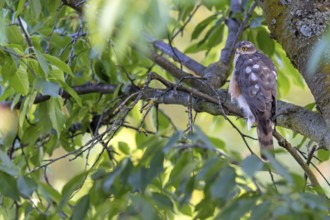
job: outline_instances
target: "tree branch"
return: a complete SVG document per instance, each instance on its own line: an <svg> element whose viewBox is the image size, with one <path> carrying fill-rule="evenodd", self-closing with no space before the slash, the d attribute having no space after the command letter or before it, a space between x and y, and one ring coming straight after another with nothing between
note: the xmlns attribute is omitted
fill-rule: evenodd
<svg viewBox="0 0 330 220"><path fill-rule="evenodd" d="M191 70L198 75L202 75L201 74L204 70L206 67L200 64L199 63L175 48L174 48L160 40L157 40L153 42L153 45L159 50L172 58L176 61L181 63L186 67Z"/></svg>
<svg viewBox="0 0 330 220"><path fill-rule="evenodd" d="M275 130L273 132L273 136L277 139L280 146L286 149L299 164L303 169L310 180L312 185L315 189L320 195L325 195L325 194L316 177L313 173L309 167L302 159L297 152L288 141L284 138Z"/></svg>
<svg viewBox="0 0 330 220"><path fill-rule="evenodd" d="M117 86L115 85L99 83L100 84L93 84L89 83L84 85L72 87L72 89L74 89L78 95L81 95L93 93L108 94L114 93L114 90L115 92ZM48 100L49 99L51 98L49 97L51 96L38 94L35 100L34 99L34 104L37 104ZM63 90L64 91L60 93L63 98L68 98L71 96L67 92ZM19 109L23 101L23 99L22 99L16 104L15 108Z"/></svg>

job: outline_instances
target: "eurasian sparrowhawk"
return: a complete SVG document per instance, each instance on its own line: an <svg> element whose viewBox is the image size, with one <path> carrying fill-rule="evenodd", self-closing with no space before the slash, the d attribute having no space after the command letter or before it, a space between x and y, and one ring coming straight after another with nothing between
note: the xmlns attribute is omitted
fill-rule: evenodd
<svg viewBox="0 0 330 220"><path fill-rule="evenodd" d="M261 52L257 50L255 46L249 41L242 41L237 43L234 64L234 69L232 77L230 81L229 90L232 100L238 103L239 107L243 109L244 116L247 120L248 128L249 130L255 121L257 130L259 144L262 152L264 149L273 150L272 126L275 120L276 103L277 95L277 83L276 85L277 77L273 61ZM264 159L266 157L262 154L261 154Z"/></svg>

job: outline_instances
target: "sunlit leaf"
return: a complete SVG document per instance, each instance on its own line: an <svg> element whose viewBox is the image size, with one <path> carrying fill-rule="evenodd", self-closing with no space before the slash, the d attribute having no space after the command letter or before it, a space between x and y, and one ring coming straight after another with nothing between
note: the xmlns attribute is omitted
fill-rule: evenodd
<svg viewBox="0 0 330 220"><path fill-rule="evenodd" d="M62 209L67 203L71 195L72 197L73 193L81 187L86 176L86 174L84 173L82 173L78 175L73 177L72 179L65 184L62 190L62 198L58 207L58 210L62 210Z"/></svg>
<svg viewBox="0 0 330 220"><path fill-rule="evenodd" d="M74 77L74 76L69 66L64 62L58 58L57 57L46 54L44 54L45 59L52 64L64 72L68 73L70 76Z"/></svg>
<svg viewBox="0 0 330 220"><path fill-rule="evenodd" d="M232 204L231 204L228 206L222 211L220 213L215 219L226 219L231 220L240 219L255 206L256 200L255 198L242 198L237 200Z"/></svg>
<svg viewBox="0 0 330 220"><path fill-rule="evenodd" d="M197 25L196 26L194 30L191 35L191 40L193 40L199 37L199 36L202 32L210 23L216 19L216 15L212 15L208 17L201 22Z"/></svg>
<svg viewBox="0 0 330 220"><path fill-rule="evenodd" d="M25 68L21 65L20 65L17 70L9 80L10 84L15 90L23 95L27 95L29 91L29 82L27 72Z"/></svg>
<svg viewBox="0 0 330 220"><path fill-rule="evenodd" d="M49 72L49 67L46 59L45 58L44 54L42 54L39 50L35 49L34 50L34 51L36 55L38 61L42 69L46 75L47 76Z"/></svg>

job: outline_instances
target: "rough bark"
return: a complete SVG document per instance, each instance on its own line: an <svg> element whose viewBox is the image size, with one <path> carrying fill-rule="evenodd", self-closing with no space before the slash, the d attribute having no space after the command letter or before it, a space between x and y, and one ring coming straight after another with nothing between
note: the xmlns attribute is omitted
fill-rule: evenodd
<svg viewBox="0 0 330 220"><path fill-rule="evenodd" d="M319 111L323 118L327 126L327 129L319 131L321 135L326 135L330 130L330 81L328 64L324 63L321 63L314 73L307 72L308 63L312 49L327 29L327 25L330 20L330 7L329 3L321 3L317 1L302 1L280 0L261 0L259 5L262 7L267 23L273 37L281 44L287 55L295 67L298 69L305 80L313 95ZM329 144L326 148L330 149Z"/></svg>

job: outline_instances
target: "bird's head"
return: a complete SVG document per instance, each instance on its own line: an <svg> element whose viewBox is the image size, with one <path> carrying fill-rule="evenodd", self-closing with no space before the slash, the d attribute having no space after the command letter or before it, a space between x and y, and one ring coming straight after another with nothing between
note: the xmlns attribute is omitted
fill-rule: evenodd
<svg viewBox="0 0 330 220"><path fill-rule="evenodd" d="M236 54L252 54L256 52L257 50L254 45L254 44L248 41L241 41L236 44Z"/></svg>

